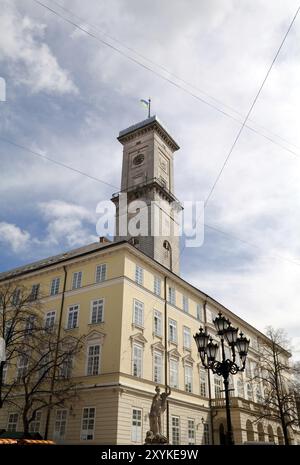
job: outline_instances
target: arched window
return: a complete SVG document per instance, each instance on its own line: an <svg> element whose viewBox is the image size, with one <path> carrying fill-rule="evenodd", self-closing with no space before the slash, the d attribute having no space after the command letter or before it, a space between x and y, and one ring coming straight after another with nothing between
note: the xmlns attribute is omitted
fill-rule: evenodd
<svg viewBox="0 0 300 465"><path fill-rule="evenodd" d="M262 423L258 423L257 425L258 439L259 442L264 442L265 440L265 436L263 427Z"/></svg>
<svg viewBox="0 0 300 465"><path fill-rule="evenodd" d="M284 439L282 431L280 427L277 428L278 444L280 445L284 445Z"/></svg>
<svg viewBox="0 0 300 465"><path fill-rule="evenodd" d="M247 420L246 425L247 441L252 441L250 442L254 441L254 432L252 422L249 420Z"/></svg>
<svg viewBox="0 0 300 465"><path fill-rule="evenodd" d="M268 428L268 439L270 443L274 443L274 436L273 429L271 425L269 425Z"/></svg>

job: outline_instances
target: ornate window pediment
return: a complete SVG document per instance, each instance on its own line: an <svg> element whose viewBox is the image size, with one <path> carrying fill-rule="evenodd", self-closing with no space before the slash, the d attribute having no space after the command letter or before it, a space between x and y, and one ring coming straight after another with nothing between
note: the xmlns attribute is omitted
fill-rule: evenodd
<svg viewBox="0 0 300 465"><path fill-rule="evenodd" d="M157 343L153 343L151 346L152 351L156 350L162 352L164 352L165 348L163 344L160 342L155 342Z"/></svg>
<svg viewBox="0 0 300 465"><path fill-rule="evenodd" d="M131 336L130 335L131 342L135 342L145 345L143 344L147 343L147 339L142 335L144 334L138 333L135 334Z"/></svg>
<svg viewBox="0 0 300 465"><path fill-rule="evenodd" d="M173 349L168 352L169 358L174 358L178 359L182 356L181 355L175 347L174 349Z"/></svg>
<svg viewBox="0 0 300 465"><path fill-rule="evenodd" d="M86 340L86 342L89 344L95 342L102 344L104 343L104 341L106 334L97 330L93 330L87 335Z"/></svg>
<svg viewBox="0 0 300 465"><path fill-rule="evenodd" d="M182 359L182 361L184 365L188 364L190 365L194 363L195 362L193 358L192 358L190 354L185 355Z"/></svg>

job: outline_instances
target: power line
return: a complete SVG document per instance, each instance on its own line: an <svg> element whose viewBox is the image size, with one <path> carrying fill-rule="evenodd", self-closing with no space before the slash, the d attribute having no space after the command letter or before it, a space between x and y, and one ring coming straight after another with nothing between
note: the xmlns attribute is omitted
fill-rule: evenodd
<svg viewBox="0 0 300 465"><path fill-rule="evenodd" d="M271 71L280 52L291 29L295 21L300 10L300 6L299 6L282 40L272 61L253 101L241 127L238 132L230 149L218 174L211 188L204 204L205 209L211 196L221 176L238 141L241 134L252 111L268 78ZM185 243L180 251L177 262L182 255L185 249ZM197 225L200 217L198 217L195 224Z"/></svg>
<svg viewBox="0 0 300 465"><path fill-rule="evenodd" d="M30 148L0 136L0 140L11 145L26 151L40 158L44 159L53 163L60 166L70 170L76 173L84 176L92 180L99 182L115 189L119 188L101 179L84 172L71 166L54 159L34 150L30 149Z"/></svg>
<svg viewBox="0 0 300 465"><path fill-rule="evenodd" d="M106 41L102 39L63 15L38 0L33 0L34 2L48 10L66 22L70 24L111 49L125 57L131 61L157 76L201 102L227 117L240 124L242 121L229 113L195 94L171 79L154 70L148 66ZM139 56L169 73L169 75L174 77L179 80L194 88L213 100L225 106L241 116L241 114L234 109L223 103L184 80L178 77L165 68L142 55L130 48L122 45L126 49L135 53ZM286 147L253 127L243 123L246 128L262 137L286 151L299 158L300 154L291 149ZM69 10L61 6L59 7L68 12L84 22L85 20L81 18ZM288 144L293 145L288 141L264 128L263 129L280 138ZM120 42L102 31L100 32L118 43ZM52 2L59 6L58 2Z"/></svg>
<svg viewBox="0 0 300 465"><path fill-rule="evenodd" d="M299 6L289 26L287 31L284 36L278 49L265 76L254 99L246 116L241 127L238 132L231 147L219 172L205 201L205 208L220 178L238 141L248 120L253 109L269 76L272 69L280 52L291 29L297 17L300 10L300 6Z"/></svg>

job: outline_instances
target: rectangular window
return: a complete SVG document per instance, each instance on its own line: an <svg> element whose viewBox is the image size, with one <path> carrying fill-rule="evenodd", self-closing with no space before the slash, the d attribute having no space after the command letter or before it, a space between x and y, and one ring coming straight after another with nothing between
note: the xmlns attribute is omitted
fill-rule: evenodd
<svg viewBox="0 0 300 465"><path fill-rule="evenodd" d="M26 354L22 354L19 358L18 362L17 371L17 380L20 381L26 374L28 369L29 359L27 355Z"/></svg>
<svg viewBox="0 0 300 465"><path fill-rule="evenodd" d="M154 334L157 336L162 336L162 314L158 310L154 310Z"/></svg>
<svg viewBox="0 0 300 465"><path fill-rule="evenodd" d="M185 391L191 393L192 391L192 366L188 365L187 364L184 368L185 384Z"/></svg>
<svg viewBox="0 0 300 465"><path fill-rule="evenodd" d="M30 335L32 332L34 328L35 316L33 315L31 315L26 318L25 327L25 335Z"/></svg>
<svg viewBox="0 0 300 465"><path fill-rule="evenodd" d="M176 388L178 388L178 360L171 359L170 362L169 366L170 374L170 386Z"/></svg>
<svg viewBox="0 0 300 465"><path fill-rule="evenodd" d="M4 385L6 384L6 380L8 368L8 363L4 363L3 367L2 376L2 384Z"/></svg>
<svg viewBox="0 0 300 465"><path fill-rule="evenodd" d="M214 384L215 398L219 398L223 397L222 394L222 382L221 378L216 375L214 377Z"/></svg>
<svg viewBox="0 0 300 465"><path fill-rule="evenodd" d="M240 372L238 376L237 385L238 397L244 398L245 395L244 388L243 374L241 373Z"/></svg>
<svg viewBox="0 0 300 465"><path fill-rule="evenodd" d="M32 287L30 295L30 300L33 301L37 300L38 298L40 286L40 284L34 284Z"/></svg>
<svg viewBox="0 0 300 465"><path fill-rule="evenodd" d="M203 437L202 444L207 445L211 444L210 443L209 425L208 423L203 423Z"/></svg>
<svg viewBox="0 0 300 465"><path fill-rule="evenodd" d="M69 379L71 377L73 365L73 359L72 355L68 354L62 362L59 368L59 374L61 378Z"/></svg>
<svg viewBox="0 0 300 465"><path fill-rule="evenodd" d="M154 351L153 356L153 378L154 382L158 384L162 384L162 375L163 361L163 357L161 353L159 352Z"/></svg>
<svg viewBox="0 0 300 465"><path fill-rule="evenodd" d="M16 306L20 303L21 290L19 289L15 289L12 296L12 303L15 307Z"/></svg>
<svg viewBox="0 0 300 465"><path fill-rule="evenodd" d="M88 352L87 371L87 375L98 375L100 370L100 345L93 345L88 347Z"/></svg>
<svg viewBox="0 0 300 465"><path fill-rule="evenodd" d="M79 305L72 305L74 306L70 306L68 312L68 316L67 329L72 329L77 327L78 325L79 309Z"/></svg>
<svg viewBox="0 0 300 465"><path fill-rule="evenodd" d="M144 269L137 265L136 264L135 277L135 282L140 285L143 285L143 273Z"/></svg>
<svg viewBox="0 0 300 465"><path fill-rule="evenodd" d="M179 417L172 416L171 418L172 434L172 444L175 445L179 445L180 443L180 422Z"/></svg>
<svg viewBox="0 0 300 465"><path fill-rule="evenodd" d="M41 422L42 412L40 411L36 411L33 419L29 426L29 432L34 433L40 433L41 429Z"/></svg>
<svg viewBox="0 0 300 465"><path fill-rule="evenodd" d="M205 370L201 368L200 371L200 395L204 397L208 396L207 395L207 389L206 376L206 372Z"/></svg>
<svg viewBox="0 0 300 465"><path fill-rule="evenodd" d="M99 283L105 281L106 279L107 265L105 264L101 264L96 267L96 283Z"/></svg>
<svg viewBox="0 0 300 465"><path fill-rule="evenodd" d="M59 439L63 439L65 435L66 431L67 413L67 409L60 409L56 411L56 414L54 428L54 438Z"/></svg>
<svg viewBox="0 0 300 465"><path fill-rule="evenodd" d="M46 313L45 322L45 328L46 330L50 330L54 326L55 322L56 313L55 311L51 311Z"/></svg>
<svg viewBox="0 0 300 465"><path fill-rule="evenodd" d="M134 299L133 318L133 323L138 326L143 327L144 321L144 304L141 302L135 299Z"/></svg>
<svg viewBox="0 0 300 465"><path fill-rule="evenodd" d="M132 427L131 438L132 442L142 443L142 411L143 410L134 408L132 411Z"/></svg>
<svg viewBox="0 0 300 465"><path fill-rule="evenodd" d="M82 419L81 434L81 440L92 440L94 439L95 417L96 413L96 409L92 407L88 407L83 409Z"/></svg>
<svg viewBox="0 0 300 465"><path fill-rule="evenodd" d="M183 298L182 302L183 306L183 311L186 313L190 312L189 311L189 301L187 296L183 295L182 298Z"/></svg>
<svg viewBox="0 0 300 465"><path fill-rule="evenodd" d="M196 307L197 314L197 318L200 322L201 321L203 320L202 315L202 306L201 304L197 304L197 309Z"/></svg>
<svg viewBox="0 0 300 465"><path fill-rule="evenodd" d="M195 443L195 420L193 419L188 419L188 445L194 445Z"/></svg>
<svg viewBox="0 0 300 465"><path fill-rule="evenodd" d="M173 319L169 319L169 341L172 342L177 343L177 322L174 320Z"/></svg>
<svg viewBox="0 0 300 465"><path fill-rule="evenodd" d="M7 431L10 432L16 432L18 427L19 414L17 413L9 413L8 416Z"/></svg>
<svg viewBox="0 0 300 465"><path fill-rule="evenodd" d="M159 277L155 276L154 279L154 293L159 296L161 296L161 279Z"/></svg>
<svg viewBox="0 0 300 465"><path fill-rule="evenodd" d="M251 364L250 360L247 359L246 362L246 366L245 373L247 378L251 378L252 377Z"/></svg>
<svg viewBox="0 0 300 465"><path fill-rule="evenodd" d="M60 282L60 278L54 278L51 283L50 291L50 295L53 296L58 294L59 292Z"/></svg>
<svg viewBox="0 0 300 465"><path fill-rule="evenodd" d="M104 300L102 299L98 299L91 302L91 324L95 324L100 323L104 321Z"/></svg>
<svg viewBox="0 0 300 465"><path fill-rule="evenodd" d="M78 272L74 272L73 274L72 289L77 289L81 287L82 279L82 272L80 271Z"/></svg>
<svg viewBox="0 0 300 465"><path fill-rule="evenodd" d="M143 349L140 345L136 344L133 344L132 352L133 350L132 359L132 372L133 376L140 377L142 377L142 365Z"/></svg>
<svg viewBox="0 0 300 465"><path fill-rule="evenodd" d="M184 348L191 349L191 332L190 328L186 327L184 327L183 332L183 344Z"/></svg>
<svg viewBox="0 0 300 465"><path fill-rule="evenodd" d="M176 305L175 288L171 287L169 287L168 290L168 300L170 304L175 305Z"/></svg>

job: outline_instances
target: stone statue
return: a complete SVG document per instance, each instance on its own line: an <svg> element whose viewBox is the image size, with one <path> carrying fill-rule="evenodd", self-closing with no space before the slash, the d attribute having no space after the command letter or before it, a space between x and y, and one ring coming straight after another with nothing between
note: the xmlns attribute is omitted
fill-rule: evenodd
<svg viewBox="0 0 300 465"><path fill-rule="evenodd" d="M156 392L153 398L149 416L150 429L147 433L145 442L154 444L157 443L165 443L169 440L162 434L161 421L162 416L167 406L167 397L171 394L171 390L168 385L166 392L160 393L160 389L157 385L155 389Z"/></svg>

